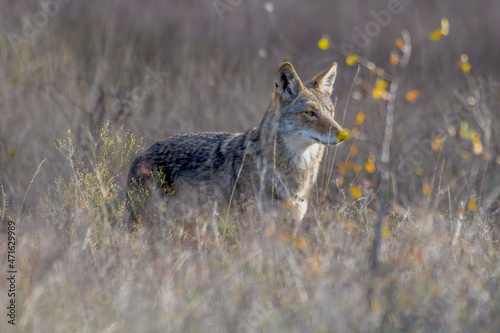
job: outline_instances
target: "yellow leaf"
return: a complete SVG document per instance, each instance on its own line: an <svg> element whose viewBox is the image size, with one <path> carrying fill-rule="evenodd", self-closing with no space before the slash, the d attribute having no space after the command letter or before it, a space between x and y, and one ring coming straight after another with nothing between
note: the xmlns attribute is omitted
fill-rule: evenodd
<svg viewBox="0 0 500 333"><path fill-rule="evenodd" d="M404 43L402 39L397 39L396 41L396 45L399 49L403 50L404 48Z"/></svg>
<svg viewBox="0 0 500 333"><path fill-rule="evenodd" d="M428 195L431 193L431 189L432 190L430 185L426 184L422 187L422 192L424 195Z"/></svg>
<svg viewBox="0 0 500 333"><path fill-rule="evenodd" d="M359 173L362 171L362 166L358 164L354 164L353 167L354 172Z"/></svg>
<svg viewBox="0 0 500 333"><path fill-rule="evenodd" d="M383 229L382 227L381 233L382 237L387 238L389 238L391 234L391 230L390 232L389 228L385 227Z"/></svg>
<svg viewBox="0 0 500 333"><path fill-rule="evenodd" d="M352 144L350 148L350 155L355 156L357 155L358 149L356 145L354 144Z"/></svg>
<svg viewBox="0 0 500 333"><path fill-rule="evenodd" d="M374 165L375 158L373 156L369 156L367 159L367 161L365 163L365 169L368 173L372 173L375 172L376 168L375 163Z"/></svg>
<svg viewBox="0 0 500 333"><path fill-rule="evenodd" d="M323 50L325 50L329 49L330 45L329 39L326 37L322 37L318 42L318 47Z"/></svg>
<svg viewBox="0 0 500 333"><path fill-rule="evenodd" d="M365 113L363 112L358 112L356 115L355 121L356 125L359 125L363 123L365 119Z"/></svg>
<svg viewBox="0 0 500 333"><path fill-rule="evenodd" d="M381 99L379 98L387 99L388 93L386 89L389 85L389 83L383 79L379 77L377 77L375 84L375 86L372 91L372 94L375 100Z"/></svg>
<svg viewBox="0 0 500 333"><path fill-rule="evenodd" d="M405 98L412 103L413 103L418 99L420 92L416 90L411 90L406 93Z"/></svg>
<svg viewBox="0 0 500 333"><path fill-rule="evenodd" d="M399 57L397 53L393 52L392 51L390 57L389 61L390 59L390 64L392 65L396 65L399 61Z"/></svg>
<svg viewBox="0 0 500 333"><path fill-rule="evenodd" d="M376 100L379 100L382 96L384 91L386 90L382 89L379 89L381 88L374 87L372 91L373 98Z"/></svg>
<svg viewBox="0 0 500 333"><path fill-rule="evenodd" d="M340 142L351 139L351 133L348 129L344 128L342 131L337 134L337 138L339 141Z"/></svg>
<svg viewBox="0 0 500 333"><path fill-rule="evenodd" d="M343 177L338 177L336 180L336 184L338 187L342 186L344 181Z"/></svg>
<svg viewBox="0 0 500 333"><path fill-rule="evenodd" d="M465 63L461 63L460 68L461 66L461 70L465 73L469 73L471 69L471 64L468 62L463 62Z"/></svg>
<svg viewBox="0 0 500 333"><path fill-rule="evenodd" d="M359 60L359 56L355 54L352 54L346 57L346 63L347 65L352 67L352 66L356 65L356 64Z"/></svg>
<svg viewBox="0 0 500 333"><path fill-rule="evenodd" d="M437 41L442 38L443 35L440 28L435 30L429 35L430 40L435 41Z"/></svg>
<svg viewBox="0 0 500 333"><path fill-rule="evenodd" d="M436 152L438 152L441 148L441 146L443 141L443 137L441 135L437 135L433 143L432 144L432 149Z"/></svg>
<svg viewBox="0 0 500 333"><path fill-rule="evenodd" d="M476 197L473 197L469 199L467 205L468 210L474 212L472 211L476 211L478 207L478 202Z"/></svg>
<svg viewBox="0 0 500 333"><path fill-rule="evenodd" d="M389 85L389 83L383 79L379 77L377 77L375 84L376 87L382 89L386 89Z"/></svg>
<svg viewBox="0 0 500 333"><path fill-rule="evenodd" d="M415 169L415 173L420 176L422 176L424 172L424 169L422 167L418 167Z"/></svg>
<svg viewBox="0 0 500 333"><path fill-rule="evenodd" d="M351 186L349 190L350 194L353 198L358 199L362 196L362 190L355 186Z"/></svg>
<svg viewBox="0 0 500 333"><path fill-rule="evenodd" d="M483 153L484 149L482 144L480 140L474 143L474 139L473 141L473 154L476 155L481 155Z"/></svg>
<svg viewBox="0 0 500 333"><path fill-rule="evenodd" d="M365 162L365 170L369 173L374 173L376 169L375 165L373 164L375 163Z"/></svg>

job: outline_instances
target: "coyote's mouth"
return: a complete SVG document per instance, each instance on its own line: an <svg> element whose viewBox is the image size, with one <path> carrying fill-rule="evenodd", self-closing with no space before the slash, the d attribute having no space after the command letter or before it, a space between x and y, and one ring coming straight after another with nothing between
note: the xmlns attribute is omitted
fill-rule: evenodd
<svg viewBox="0 0 500 333"><path fill-rule="evenodd" d="M312 137L311 137L313 141L315 141L317 143L322 143L318 138Z"/></svg>
<svg viewBox="0 0 500 333"><path fill-rule="evenodd" d="M318 137L312 136L310 137L315 143L326 144L336 144L340 142L333 136L326 136Z"/></svg>
<svg viewBox="0 0 500 333"><path fill-rule="evenodd" d="M314 142L324 144L338 144L350 138L350 133L346 130L343 129L336 134L337 135L327 136L322 135L318 137L318 136L311 135L310 137Z"/></svg>

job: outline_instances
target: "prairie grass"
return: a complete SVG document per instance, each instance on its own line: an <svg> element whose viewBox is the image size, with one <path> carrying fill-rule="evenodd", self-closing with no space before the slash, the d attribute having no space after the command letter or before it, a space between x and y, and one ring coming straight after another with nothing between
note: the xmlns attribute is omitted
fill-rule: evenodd
<svg viewBox="0 0 500 333"><path fill-rule="evenodd" d="M376 21L370 12L388 9L388 1L350 2L246 1L224 12L221 20L211 1L71 1L61 5L28 37L15 41L13 35L24 36L41 5L26 1L0 2L0 183L5 193L1 198L0 257L3 266L7 259L6 220L16 221L17 309L16 328L8 324L4 313L0 322L0 332L363 332L380 331L443 332L498 331L500 324L500 123L497 110L500 101L499 34L500 5L495 1L444 1L439 4L401 1L402 10L354 55L340 53L338 47L343 42L355 45L354 32ZM201 212L187 226L170 217L158 220L169 228L155 235L143 229L133 235L118 227L124 213L127 169L134 155L157 140L173 134L202 131L238 132L257 125L270 103L273 78L282 61L291 61L303 79L338 61L340 71L335 84L336 120L352 131L353 138L327 153L309 209L296 238L283 220L248 217L229 221L223 211ZM378 270L370 268L370 254L380 199L381 169L380 158L389 83L400 51L397 40L405 28L412 38L412 56L402 75L395 101L395 127L388 168L390 174L383 218ZM0 300L7 300L6 268L0 272ZM449 21L449 35L442 35L442 17Z"/></svg>

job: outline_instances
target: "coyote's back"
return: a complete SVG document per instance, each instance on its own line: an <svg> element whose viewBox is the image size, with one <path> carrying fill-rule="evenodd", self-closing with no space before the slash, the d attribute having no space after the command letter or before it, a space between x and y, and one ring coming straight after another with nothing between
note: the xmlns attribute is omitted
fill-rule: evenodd
<svg viewBox="0 0 500 333"><path fill-rule="evenodd" d="M299 78L291 64L285 63L279 69L274 82L273 100L260 125L243 133L206 133L177 135L155 143L133 161L129 174L127 194L127 205L130 212L130 229L134 230L138 225L148 223L149 198L155 193L164 199L175 198L194 207L200 200L209 198L221 201L241 209L250 205L264 211L278 206L290 210L295 221L299 222L306 212L308 195L316 179L326 144L337 144L346 138L346 133L333 119L333 107L330 97L336 74L336 63L304 84ZM176 211L167 205L167 210Z"/></svg>

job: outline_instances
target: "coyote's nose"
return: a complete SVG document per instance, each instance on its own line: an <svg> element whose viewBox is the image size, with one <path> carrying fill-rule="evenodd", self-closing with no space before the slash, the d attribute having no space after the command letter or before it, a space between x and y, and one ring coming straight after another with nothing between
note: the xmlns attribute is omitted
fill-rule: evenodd
<svg viewBox="0 0 500 333"><path fill-rule="evenodd" d="M337 136L338 143L339 143L345 140L350 138L350 134L348 130L344 129L343 129L339 131L336 136Z"/></svg>

